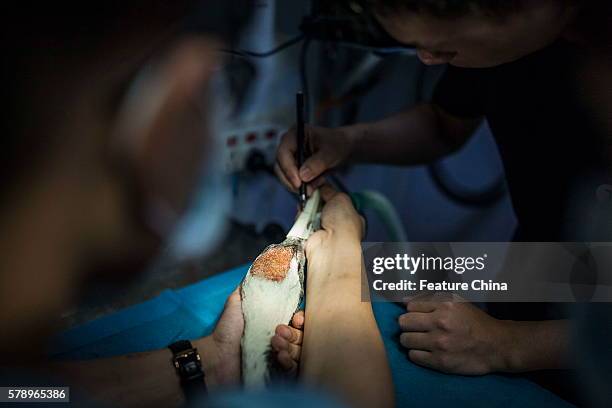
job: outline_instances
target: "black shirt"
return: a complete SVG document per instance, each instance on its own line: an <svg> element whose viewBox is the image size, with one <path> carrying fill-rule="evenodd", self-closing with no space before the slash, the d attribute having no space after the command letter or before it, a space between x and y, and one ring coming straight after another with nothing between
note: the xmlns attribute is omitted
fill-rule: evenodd
<svg viewBox="0 0 612 408"><path fill-rule="evenodd" d="M514 62L491 68L473 69L449 67L438 84L432 102L451 115L468 118L485 117L488 121L501 155L512 202L519 224L519 230L514 240L521 241L559 241L592 240L582 235L585 216L571 209L576 207L584 209L588 206L585 202L594 199L600 173L603 166L602 154L603 136L595 131L594 122L585 105L585 97L579 85L580 50L565 42L561 41Z"/></svg>
<svg viewBox="0 0 612 408"><path fill-rule="evenodd" d="M593 229L584 227L585 223L594 222L588 211L593 210L597 187L605 181L604 132L596 130L595 121L587 107L588 97L580 87L581 63L581 51L567 42L560 41L548 47L514 62L491 68L473 69L449 67L437 85L432 102L448 113L460 117L471 118L486 117L502 158L511 199L518 221L518 230L515 236L515 241L586 241L599 240L600 236L593 236ZM562 304L506 303L488 304L488 311L497 318L520 320L542 320L564 318L567 312ZM573 402L577 401L571 379L554 370L529 374L534 380Z"/></svg>

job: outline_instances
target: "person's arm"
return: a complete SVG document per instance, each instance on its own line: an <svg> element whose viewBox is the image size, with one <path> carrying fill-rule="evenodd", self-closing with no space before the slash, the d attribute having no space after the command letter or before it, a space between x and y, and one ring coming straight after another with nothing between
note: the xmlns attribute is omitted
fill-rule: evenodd
<svg viewBox="0 0 612 408"><path fill-rule="evenodd" d="M54 374L62 376L69 381L72 386L76 386L84 392L89 398L111 406L131 407L144 406L154 406L177 407L184 405L185 401L184 395L180 385L179 378L171 363L172 354L168 348L149 352L136 353L109 358L96 359L83 361L51 363L50 368ZM210 389L214 388L220 381L217 372L220 363L213 344L212 335L191 343L198 349L202 359L206 385Z"/></svg>
<svg viewBox="0 0 612 408"><path fill-rule="evenodd" d="M440 108L433 104L420 104L406 111L376 122L359 124L343 128L352 140L353 150L352 159L357 162L363 162L406 165L427 163L451 153L460 148L469 138L483 119L468 119L450 115Z"/></svg>
<svg viewBox="0 0 612 408"><path fill-rule="evenodd" d="M172 364L172 354L169 348L147 352L135 353L115 357L69 362L56 362L45 368L67 379L74 385L82 388L89 397L114 406L180 406L185 402L178 376ZM223 313L211 335L191 341L201 356L206 385L209 390L213 390L217 387L236 385L240 383L240 341L244 325L239 291L235 290L227 299Z"/></svg>
<svg viewBox="0 0 612 408"><path fill-rule="evenodd" d="M497 371L514 373L550 369L572 369L571 359L569 353L570 324L568 320L549 320L547 321L502 321L506 327L504 333L507 337L500 347L500 352L504 355L503 364Z"/></svg>
<svg viewBox="0 0 612 408"><path fill-rule="evenodd" d="M295 157L297 148L295 128L284 134L278 147L275 171L281 181L290 189L295 190L304 182L310 183L310 187L315 188L321 185L323 181L321 174L347 162L361 162L404 165L420 164L429 162L455 151L465 143L480 123L482 119L467 119L449 114L433 104L421 104L395 115L376 122L358 124L336 128L327 128L311 126L307 128L307 140L312 154L298 171Z"/></svg>
<svg viewBox="0 0 612 408"><path fill-rule="evenodd" d="M306 383L338 393L354 406L369 407L393 407L393 385L384 347L370 304L361 300L363 264L360 243L362 232L361 219L354 209L348 196L335 192L326 185L320 191L327 203L322 214L323 230L316 233L309 239L306 248L308 267L305 320L300 373L301 379Z"/></svg>
<svg viewBox="0 0 612 408"><path fill-rule="evenodd" d="M426 294L414 297L407 304L407 313L400 316L397 320L403 333L399 336L401 344L408 349L408 356L414 363L444 372L467 375L480 375L495 372L517 373L537 370L571 368L568 356L569 344L569 324L567 320L533 321L521 321L499 320L494 318L470 303L447 294Z"/></svg>

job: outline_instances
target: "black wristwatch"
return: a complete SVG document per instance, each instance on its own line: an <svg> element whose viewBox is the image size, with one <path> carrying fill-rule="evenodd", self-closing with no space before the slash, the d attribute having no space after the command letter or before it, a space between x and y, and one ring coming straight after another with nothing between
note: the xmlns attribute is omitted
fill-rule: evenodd
<svg viewBox="0 0 612 408"><path fill-rule="evenodd" d="M187 401L188 401L199 395L206 394L207 390L204 378L205 376L202 366L201 358L196 348L192 346L191 342L186 340L181 340L169 345L168 348L172 351L173 355L172 362L180 379L181 385Z"/></svg>

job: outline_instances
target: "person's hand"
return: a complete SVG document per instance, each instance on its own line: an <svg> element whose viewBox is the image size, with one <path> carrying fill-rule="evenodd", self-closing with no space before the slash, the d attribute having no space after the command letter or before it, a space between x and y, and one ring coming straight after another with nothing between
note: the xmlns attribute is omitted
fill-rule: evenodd
<svg viewBox="0 0 612 408"><path fill-rule="evenodd" d="M202 357L207 385L212 386L222 385L226 386L239 384L241 379L241 340L244 329L244 320L242 312L240 291L237 287L227 299L222 313L212 334L193 342Z"/></svg>
<svg viewBox="0 0 612 408"><path fill-rule="evenodd" d="M324 183L323 173L346 162L350 156L353 148L353 140L349 134L341 128L335 129L311 126L306 126L306 141L312 155L305 161L300 169L297 168L296 156L297 148L297 138L295 126L293 127L282 136L277 152L275 171L282 183L289 189L295 192L303 182L309 183L309 190L313 190Z"/></svg>
<svg viewBox="0 0 612 408"><path fill-rule="evenodd" d="M277 361L286 374L293 377L297 374L299 362L301 355L301 348L303 337L304 311L302 310L295 313L291 321L291 325L279 325L276 329L275 334L272 338L271 343L272 347L276 354Z"/></svg>
<svg viewBox="0 0 612 408"><path fill-rule="evenodd" d="M312 234L306 242L304 248L308 264L308 286L319 291L335 287L332 283L346 279L352 280L356 278L360 279L362 269L360 264L353 265L353 261L361 261L361 249L360 242L363 236L365 228L364 220L356 211L349 196L336 191L328 185L318 188L325 203L321 213L321 229ZM337 265L339 262L345 266L331 273L328 265Z"/></svg>
<svg viewBox="0 0 612 408"><path fill-rule="evenodd" d="M308 240L305 247L307 259L311 262L313 253L319 252L322 247L332 249L333 245L330 245L332 240L347 244L351 242L358 242L362 239L365 228L365 223L363 218L359 214L354 207L351 198L347 195L334 190L331 186L325 184L318 189L324 202L321 214L321 229L313 234Z"/></svg>
<svg viewBox="0 0 612 408"><path fill-rule="evenodd" d="M398 320L401 329L400 342L407 349L410 360L417 364L447 373L470 375L480 375L496 371L504 371L504 343L507 332L504 322L493 318L478 308L455 295L445 294L425 294L416 296L408 301L406 306L408 313L401 315Z"/></svg>
<svg viewBox="0 0 612 408"><path fill-rule="evenodd" d="M206 379L208 385L216 386L221 385L226 386L240 384L241 376L241 340L244 329L244 320L242 311L240 289L236 288L227 299L222 313L212 334L193 342L201 354L205 365ZM276 330L276 334L271 338L271 346L277 353L277 360L281 368L289 375L297 374L297 368L301 352L302 334L304 319L304 311L299 311L294 314L290 325L279 325Z"/></svg>

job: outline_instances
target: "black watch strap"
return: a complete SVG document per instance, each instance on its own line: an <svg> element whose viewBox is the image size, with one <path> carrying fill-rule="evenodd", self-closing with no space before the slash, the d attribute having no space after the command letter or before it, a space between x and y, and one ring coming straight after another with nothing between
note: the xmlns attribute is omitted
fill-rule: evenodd
<svg viewBox="0 0 612 408"><path fill-rule="evenodd" d="M181 340L167 346L173 353L172 363L176 370L179 377L187 402L195 397L207 393L205 380L204 379L205 375L202 368L201 358L196 348L187 340Z"/></svg>

